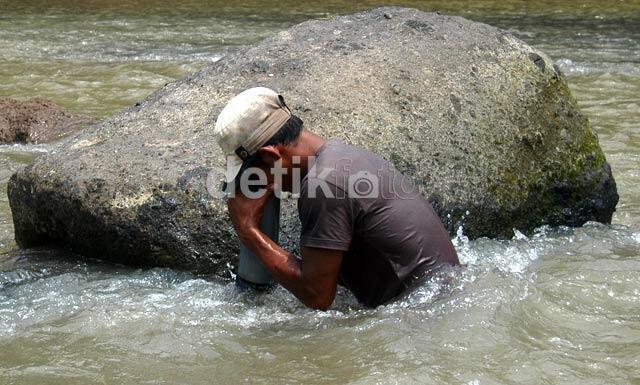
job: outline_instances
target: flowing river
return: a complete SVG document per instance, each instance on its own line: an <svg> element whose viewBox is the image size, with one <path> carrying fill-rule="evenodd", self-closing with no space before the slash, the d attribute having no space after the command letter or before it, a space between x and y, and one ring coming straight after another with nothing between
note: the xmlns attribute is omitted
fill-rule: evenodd
<svg viewBox="0 0 640 385"><path fill-rule="evenodd" d="M349 294L341 292L330 312L308 311L282 288L258 298L235 292L233 283L214 281L169 269L136 269L93 261L50 249L16 250L5 184L12 173L40 154L56 150L54 145L2 145L0 149L0 384L373 384L640 384L640 1L481 1L405 1L398 4L459 15L503 28L548 54L566 74L572 91L597 132L616 179L621 199L611 225L590 223L581 228L542 228L529 238L515 230L512 240L466 239L462 233L453 240L466 267L427 284L402 301L373 310L362 309ZM337 0L309 3L300 1L96 0L0 0L0 95L21 98L44 96L76 112L102 119L134 103L165 84L197 70L245 44L254 43L300 21L366 9L382 2Z"/></svg>

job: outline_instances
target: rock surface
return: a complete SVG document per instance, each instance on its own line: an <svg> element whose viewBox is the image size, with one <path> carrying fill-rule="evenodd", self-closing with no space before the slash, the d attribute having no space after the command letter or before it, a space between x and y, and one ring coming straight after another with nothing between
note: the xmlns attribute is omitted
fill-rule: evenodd
<svg viewBox="0 0 640 385"><path fill-rule="evenodd" d="M0 98L0 144L13 143L40 143L53 141L61 138L81 128L88 126L92 123L92 119L73 114L49 100L39 98L35 98L23 101L7 98Z"/></svg>
<svg viewBox="0 0 640 385"><path fill-rule="evenodd" d="M528 232L541 224L578 226L589 220L609 222L618 198L610 168L585 116L580 113L563 76L547 56L497 28L456 17L399 8L381 8L329 20L304 22L258 44L228 56L192 76L170 84L129 109L90 128L63 144L55 153L39 157L32 165L12 175L8 190L18 243L24 247L52 241L84 254L130 264L171 266L203 272L223 272L238 253L238 242L227 216L225 204L208 193L207 185L218 187L219 173L210 172L223 164L222 153L212 138L213 122L229 98L248 87L263 85L280 91L308 128L327 137L337 137L368 148L389 159L416 182L431 201L452 234L462 225L467 236L511 237L513 228ZM296 248L298 225L293 201L285 201L281 241L290 249Z"/></svg>

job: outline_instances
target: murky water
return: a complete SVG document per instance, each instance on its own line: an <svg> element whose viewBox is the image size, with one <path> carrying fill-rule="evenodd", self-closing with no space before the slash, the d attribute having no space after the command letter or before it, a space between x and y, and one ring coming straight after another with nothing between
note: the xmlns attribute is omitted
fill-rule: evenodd
<svg viewBox="0 0 640 385"><path fill-rule="evenodd" d="M612 227L593 223L578 229L544 228L528 238L518 233L509 241L454 239L467 268L448 272L400 302L373 310L361 309L349 294L342 292L330 312L308 311L282 289L258 298L236 293L232 284L208 280L168 269L138 270L79 258L52 250L15 251L5 183L13 171L56 146L0 146L0 384L157 384L315 383L388 384L640 384L640 50L640 2L607 1L556 2L550 1L402 2L425 9L438 9L505 28L549 54L568 76L572 90L597 132L617 180L621 199ZM26 97L46 96L74 111L103 118L139 100L163 84L198 69L242 45L252 43L300 21L366 8L377 2L334 1L311 4L291 1L261 2L92 0L79 2L68 0L38 1L0 0L0 96Z"/></svg>

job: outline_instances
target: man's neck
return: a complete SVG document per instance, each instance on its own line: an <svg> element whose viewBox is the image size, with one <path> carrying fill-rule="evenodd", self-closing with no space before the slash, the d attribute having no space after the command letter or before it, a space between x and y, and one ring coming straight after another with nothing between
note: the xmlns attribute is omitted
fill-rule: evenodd
<svg viewBox="0 0 640 385"><path fill-rule="evenodd" d="M309 158L315 156L320 148L327 142L324 138L305 129L301 133L299 137L295 142L293 146L289 146L288 151L290 156L296 156L300 157L300 162L301 176L304 177L308 172L310 165Z"/></svg>

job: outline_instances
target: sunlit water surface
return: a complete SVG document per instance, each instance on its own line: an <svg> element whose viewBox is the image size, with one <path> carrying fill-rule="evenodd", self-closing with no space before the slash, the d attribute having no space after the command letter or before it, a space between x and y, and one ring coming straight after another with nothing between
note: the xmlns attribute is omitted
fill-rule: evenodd
<svg viewBox="0 0 640 385"><path fill-rule="evenodd" d="M372 384L640 384L640 3L611 1L562 2L545 1L405 2L400 3L428 10L439 10L502 27L550 55L565 73L576 98L589 117L612 166L621 198L612 226L591 223L579 229L543 228L528 238L516 231L511 241L467 240L462 233L453 241L467 267L447 272L401 301L373 310L362 309L348 293L341 292L331 310L324 313L306 309L282 289L257 297L236 292L233 285L168 269L139 270L92 261L49 249L16 251L6 192L8 176L41 153L55 150L55 145L0 147L0 384L235 384L239 383ZM381 2L332 1L309 4L302 2L132 1L4 1L0 1L0 96L25 97L45 96L76 112L103 118L141 99L163 85L200 68L245 44L250 44L300 21L367 8Z"/></svg>

